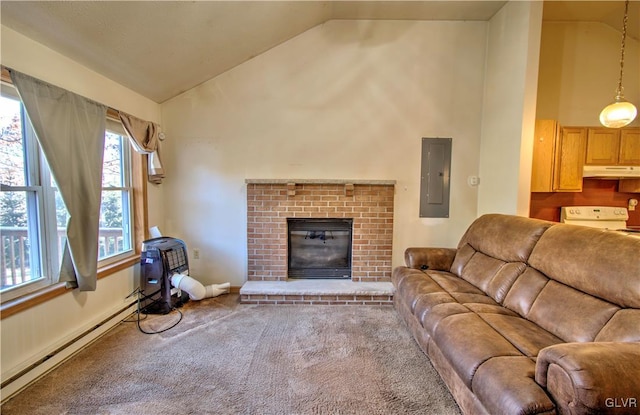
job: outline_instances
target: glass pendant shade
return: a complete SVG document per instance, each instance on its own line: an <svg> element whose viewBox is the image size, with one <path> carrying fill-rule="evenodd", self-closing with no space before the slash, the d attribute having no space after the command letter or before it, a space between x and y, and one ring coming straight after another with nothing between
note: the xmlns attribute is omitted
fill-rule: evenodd
<svg viewBox="0 0 640 415"><path fill-rule="evenodd" d="M599 118L602 125L609 128L621 128L631 123L637 115L637 108L631 103L618 96L615 101L603 109Z"/></svg>
<svg viewBox="0 0 640 415"><path fill-rule="evenodd" d="M614 102L605 107L601 112L599 118L602 125L611 128L621 128L631 123L637 115L637 108L631 103L625 100L623 94L623 84L622 86L624 64L625 48L625 44L627 29L628 12L629 4L629 0L625 0L625 5L623 22L621 48L620 69L618 83Z"/></svg>

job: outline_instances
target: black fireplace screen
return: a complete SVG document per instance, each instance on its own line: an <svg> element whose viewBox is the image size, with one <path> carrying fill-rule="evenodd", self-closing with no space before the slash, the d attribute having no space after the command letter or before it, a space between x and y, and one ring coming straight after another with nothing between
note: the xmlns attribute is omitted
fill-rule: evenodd
<svg viewBox="0 0 640 415"><path fill-rule="evenodd" d="M288 219L288 278L351 278L352 225L353 219Z"/></svg>

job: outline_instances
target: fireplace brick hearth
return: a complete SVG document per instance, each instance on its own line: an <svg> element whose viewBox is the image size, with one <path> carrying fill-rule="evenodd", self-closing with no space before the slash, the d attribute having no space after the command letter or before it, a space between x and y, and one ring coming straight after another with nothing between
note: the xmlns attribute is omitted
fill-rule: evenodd
<svg viewBox="0 0 640 415"><path fill-rule="evenodd" d="M248 281L287 281L287 218L353 218L352 270L351 277L352 282L390 282L393 230L395 181L335 180L247 180L247 215Z"/></svg>

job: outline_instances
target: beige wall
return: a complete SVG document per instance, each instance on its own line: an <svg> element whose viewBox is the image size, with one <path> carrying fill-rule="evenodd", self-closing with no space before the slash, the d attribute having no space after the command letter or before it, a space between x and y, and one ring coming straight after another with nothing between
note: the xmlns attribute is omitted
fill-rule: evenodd
<svg viewBox="0 0 640 415"><path fill-rule="evenodd" d="M130 268L98 281L97 291L80 293L76 290L14 315L0 320L1 340L1 368L3 381L41 358L86 330L96 325L131 301L124 298L138 285L135 268ZM1 30L2 64L110 106L156 122L160 121L159 105L35 42L3 26ZM150 187L150 202L159 201L162 197L161 188ZM151 216L157 220L163 217L155 208ZM3 388L3 399L6 392Z"/></svg>
<svg viewBox="0 0 640 415"><path fill-rule="evenodd" d="M228 281L239 286L246 280L246 178L383 179L397 180L395 207L393 264L401 265L404 248L413 245L453 246L476 215L477 189L467 185L467 176L477 174L480 137L487 22L339 21L321 25L163 104L162 115L169 139L168 167L171 172L165 190L168 233L184 239L190 247L201 249L200 260L191 260L192 275L207 283ZM451 216L447 219L419 219L420 151L422 137L452 137Z"/></svg>
<svg viewBox="0 0 640 415"><path fill-rule="evenodd" d="M528 216L530 189L531 165L535 114L538 59L542 12L542 2L509 2L490 20L487 44L487 75L485 81L480 158L480 180L478 204L478 215L486 213L502 213Z"/></svg>
<svg viewBox="0 0 640 415"><path fill-rule="evenodd" d="M619 75L621 33L606 25L592 22L544 22L540 51L540 79L538 89L537 117L543 119L556 119L564 126L598 126L600 111L614 99ZM637 39L627 37L626 42L623 85L625 98L640 108L640 44ZM630 125L640 126L640 117Z"/></svg>

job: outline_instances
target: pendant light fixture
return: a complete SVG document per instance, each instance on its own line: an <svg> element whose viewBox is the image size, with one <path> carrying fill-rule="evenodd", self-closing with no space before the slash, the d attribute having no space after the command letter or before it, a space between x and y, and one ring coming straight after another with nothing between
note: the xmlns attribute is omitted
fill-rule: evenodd
<svg viewBox="0 0 640 415"><path fill-rule="evenodd" d="M634 120L637 114L637 110L635 106L624 99L622 80L623 76L624 60L625 47L627 24L629 0L626 0L623 21L623 25L621 49L620 70L618 84L615 97L614 102L605 107L600 114L599 120L603 126L611 128L618 128L626 126Z"/></svg>

